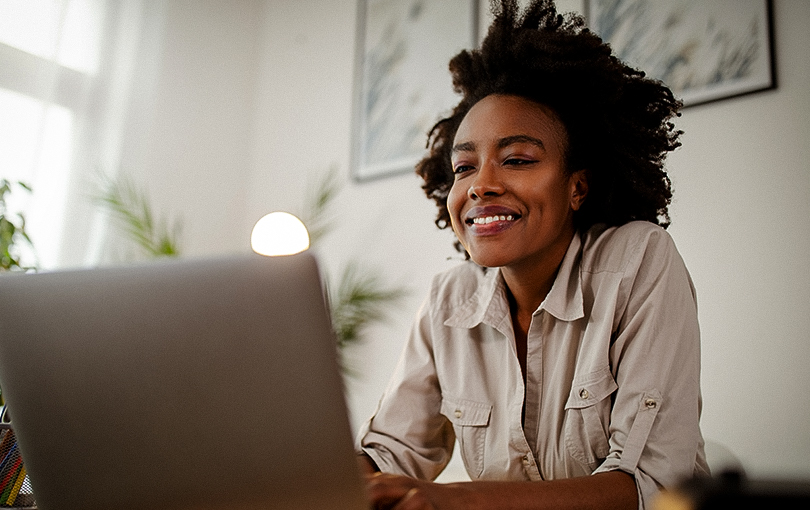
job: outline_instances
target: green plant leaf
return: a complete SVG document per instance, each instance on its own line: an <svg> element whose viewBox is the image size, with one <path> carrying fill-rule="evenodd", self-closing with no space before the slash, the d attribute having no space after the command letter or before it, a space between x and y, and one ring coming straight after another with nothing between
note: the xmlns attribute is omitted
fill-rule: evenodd
<svg viewBox="0 0 810 510"><path fill-rule="evenodd" d="M329 215L329 210L332 203L338 195L342 188L338 178L337 170L333 166L324 176L312 189L315 190L308 195L304 211L301 219L306 226L310 237L310 243L314 245L331 231L333 227L333 223Z"/></svg>
<svg viewBox="0 0 810 510"><path fill-rule="evenodd" d="M7 215L6 195L12 191L12 187L15 185L30 193L32 188L27 184L21 181L13 182L3 178L0 182L0 271L23 271L34 270L36 266L23 266L20 256L20 252L24 245L33 250L33 244L25 228L25 218L22 213L16 214L14 218Z"/></svg>
<svg viewBox="0 0 810 510"><path fill-rule="evenodd" d="M359 340L363 331L369 324L384 320L391 306L397 303L407 294L403 288L396 287L386 288L379 273L367 268L361 269L357 262L350 262L344 269L336 286L331 288L328 284L330 305L333 325L339 347L343 347L348 344Z"/></svg>
<svg viewBox="0 0 810 510"><path fill-rule="evenodd" d="M406 295L404 287L386 286L380 272L372 268L362 267L358 261L351 261L341 271L338 278L325 277L329 300L331 317L338 347L342 348L351 343L361 340L365 329L373 323L385 320L390 309ZM314 245L331 231L334 225L331 216L331 207L342 188L338 176L337 168L333 167L324 174L307 198L305 211L301 216L309 231L311 244Z"/></svg>
<svg viewBox="0 0 810 510"><path fill-rule="evenodd" d="M128 177L120 177L114 180L103 176L102 190L94 197L97 202L108 209L115 217L118 223L133 242L139 246L147 255L156 257L161 256L177 256L180 252L178 239L181 228L180 223L176 221L170 228L164 218L158 225L154 220L154 216L150 202L145 192L136 187Z"/></svg>

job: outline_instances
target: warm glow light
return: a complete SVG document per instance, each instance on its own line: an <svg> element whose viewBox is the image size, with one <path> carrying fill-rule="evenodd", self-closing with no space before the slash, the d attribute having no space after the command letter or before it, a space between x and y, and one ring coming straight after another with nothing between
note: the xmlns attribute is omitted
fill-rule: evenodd
<svg viewBox="0 0 810 510"><path fill-rule="evenodd" d="M309 235L302 221L293 215L285 212L273 212L261 218L254 226L251 237L251 244L253 251L262 255L275 256L290 255L301 252L309 248Z"/></svg>

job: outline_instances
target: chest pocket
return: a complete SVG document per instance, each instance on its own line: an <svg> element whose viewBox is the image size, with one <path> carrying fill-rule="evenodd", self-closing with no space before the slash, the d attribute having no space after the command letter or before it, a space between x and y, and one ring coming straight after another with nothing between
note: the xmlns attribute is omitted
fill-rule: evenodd
<svg viewBox="0 0 810 510"><path fill-rule="evenodd" d="M574 379L565 408L564 437L566 448L572 457L592 470L609 454L608 430L611 408L610 396L619 388L608 368L597 372L588 374Z"/></svg>
<svg viewBox="0 0 810 510"><path fill-rule="evenodd" d="M492 407L491 405L468 400L443 398L441 406L441 412L452 424L461 449L462 458L468 475L473 479L480 477L484 467L484 458L487 427L489 423Z"/></svg>

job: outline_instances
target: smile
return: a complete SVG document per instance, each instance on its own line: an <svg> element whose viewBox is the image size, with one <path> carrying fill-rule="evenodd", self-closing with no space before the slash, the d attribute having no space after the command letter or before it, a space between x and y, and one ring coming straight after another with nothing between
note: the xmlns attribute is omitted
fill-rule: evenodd
<svg viewBox="0 0 810 510"><path fill-rule="evenodd" d="M487 205L477 206L467 211L463 220L473 235L489 236L498 234L511 228L522 216L517 210L511 207L500 204L489 204Z"/></svg>
<svg viewBox="0 0 810 510"><path fill-rule="evenodd" d="M500 215L496 216L477 217L467 220L467 224L474 224L481 225L488 224L499 221L506 221L510 222L513 221L517 218L512 215Z"/></svg>

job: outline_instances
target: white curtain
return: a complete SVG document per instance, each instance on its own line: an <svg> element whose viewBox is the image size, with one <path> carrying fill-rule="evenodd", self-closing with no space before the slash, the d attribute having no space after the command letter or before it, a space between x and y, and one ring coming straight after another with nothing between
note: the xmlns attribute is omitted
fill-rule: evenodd
<svg viewBox="0 0 810 510"><path fill-rule="evenodd" d="M34 191L30 194L15 190L9 198L10 209L22 211L27 219L26 227L33 240L37 265L43 269L96 265L103 262L109 229L105 212L92 199L100 190L102 174L113 177L119 172L124 150L137 150L138 139L149 119L160 52L164 3L158 0L0 0L0 178L28 183ZM26 254L28 263L35 262L31 254Z"/></svg>

